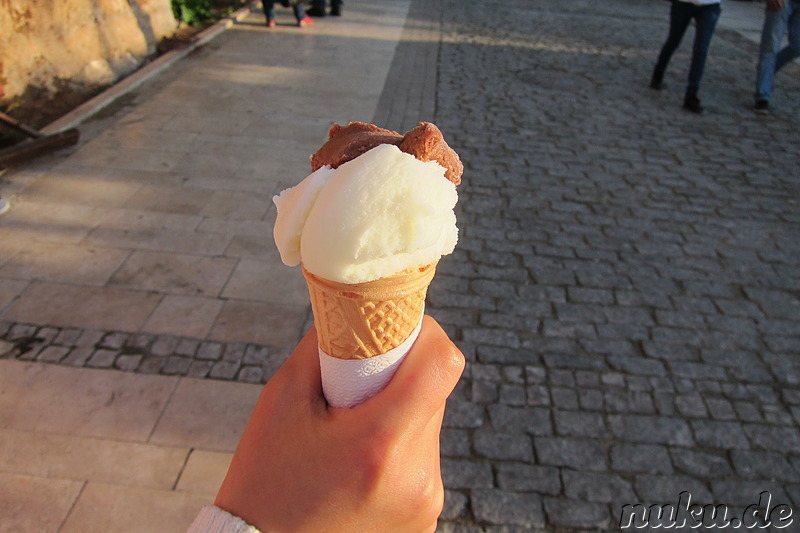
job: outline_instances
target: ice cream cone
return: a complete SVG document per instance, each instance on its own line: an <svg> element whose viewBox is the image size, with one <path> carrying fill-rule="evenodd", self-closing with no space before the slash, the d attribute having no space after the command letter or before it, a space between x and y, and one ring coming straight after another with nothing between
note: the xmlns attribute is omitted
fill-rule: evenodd
<svg viewBox="0 0 800 533"><path fill-rule="evenodd" d="M332 281L315 276L303 268L309 291L320 349L328 355L338 359L364 359L389 352L405 341L419 324L424 310L424 303L428 287L434 275L436 262L426 266L406 270L396 275L364 283L346 284Z"/></svg>

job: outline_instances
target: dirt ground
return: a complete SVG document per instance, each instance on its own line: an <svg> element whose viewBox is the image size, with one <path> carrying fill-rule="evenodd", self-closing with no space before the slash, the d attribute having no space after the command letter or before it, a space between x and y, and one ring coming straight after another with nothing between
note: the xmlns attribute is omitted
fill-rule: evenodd
<svg viewBox="0 0 800 533"><path fill-rule="evenodd" d="M37 87L29 87L24 94L0 109L3 112L26 125L35 129L40 129L64 115L109 87L109 86L86 87L67 80L58 80L55 91L50 91ZM248 0L213 0L212 18L195 27L181 23L174 35L159 42L157 55L153 59L169 51L189 44L196 34L237 9L247 4ZM0 123L0 149L10 146L26 138L10 130Z"/></svg>

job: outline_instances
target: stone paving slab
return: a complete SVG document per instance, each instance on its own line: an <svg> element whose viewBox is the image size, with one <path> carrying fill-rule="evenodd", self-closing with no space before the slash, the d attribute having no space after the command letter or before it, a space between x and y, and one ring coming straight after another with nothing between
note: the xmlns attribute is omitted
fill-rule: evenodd
<svg viewBox="0 0 800 533"><path fill-rule="evenodd" d="M83 482L64 479L50 479L0 472L0 500L4 508L11 511L3 517L2 527L4 531L57 531L83 488Z"/></svg>
<svg viewBox="0 0 800 533"><path fill-rule="evenodd" d="M199 508L207 502L207 496L168 490L150 490L134 487L97 483L91 483L86 485L78 501L59 531L65 533L100 533L111 530L128 533L134 533L142 531L185 531L196 515ZM147 509L149 513L142 513L142 509Z"/></svg>
<svg viewBox="0 0 800 533"><path fill-rule="evenodd" d="M271 197L310 172L308 156L320 145L334 121L372 120L410 3L373 0L343 16L303 30L285 23L267 30L261 10L241 16L225 31L146 83L134 84L133 90L82 122L80 144L5 174L2 193L15 206L0 221L0 280L26 283L0 310L0 319L21 324L157 334L166 333L221 342L241 342L287 346L297 343L307 321L309 306L300 272L282 266L271 238L275 212ZM190 305L197 310L187 317Z"/></svg>
<svg viewBox="0 0 800 533"><path fill-rule="evenodd" d="M178 447L156 446L133 442L8 429L1 429L0 434L0 461L6 470L25 475L110 483L120 483L130 485L170 490L187 462L187 449Z"/></svg>
<svg viewBox="0 0 800 533"><path fill-rule="evenodd" d="M663 92L647 88L651 68L667 30L667 3L618 0L600 3L583 0L462 4L454 0L416 1L391 16L406 17L383 91L367 90L381 104L365 112L394 128L432 116L464 160L466 170L459 208L461 235L457 253L441 262L427 305L468 357L468 369L448 407L441 443L446 497L440 532L618 532L624 505L677 504L684 490L700 505L724 505L737 518L767 490L775 503L800 509L800 210L798 202L796 123L800 113L798 64L780 72L772 114L760 117L750 110L756 51L753 26L762 6L729 0L712 45L702 93L707 113L697 117L680 109L690 36L672 59ZM58 165L60 173L75 180L84 203L57 210L43 168L15 175L11 190L33 185L47 213L21 209L12 231L0 236L12 254L21 254L39 219L56 227L60 257L69 257L70 246L92 237L96 246L131 245L137 258L163 253L156 237L144 237L158 227L180 236L197 228L212 235L234 235L221 255L237 257L238 281L222 290L237 299L258 276L258 261L275 259L258 238L270 215L238 217L222 206L212 213L199 189L162 217L141 208L172 186L261 195L295 181L277 179L266 191L254 172L258 163L248 136L279 123L272 117L247 114L260 106L248 69L235 66L236 57L255 58L259 38L254 17L251 31L224 38L197 56L214 67L193 78L177 76L155 84L185 98L200 98L199 82L209 83L211 100L223 103L226 90L242 102L225 135L212 134L149 100L129 106L125 132L188 130L181 151L199 141L204 152L176 163L172 149L147 158L121 157L113 150L118 134L101 135ZM262 293L261 301L227 300L204 337L191 327L204 322L200 317L150 332L144 320L122 328L25 318L21 312L30 286L14 261L0 256L0 307L18 310L0 321L0 357L138 372L262 383L273 373L310 319L300 299L277 337L261 328L242 329L242 318L258 311L272 324L283 318ZM281 146L288 158L275 167L292 177L331 116L314 100ZM170 415L172 429L159 433L159 445L180 447L206 439L221 454L205 457L215 481L233 436L204 435L179 415ZM86 164L107 159L117 184L106 192L93 191ZM173 288L158 302L165 316L181 316L197 297ZM223 139L232 148L223 166L232 172L222 188L214 177L221 154L214 151ZM106 278L101 259L70 274L97 283ZM417 73L435 71L435 90L424 84L409 98ZM164 278L128 276L125 291L137 283L167 285ZM211 493L203 475L185 482L199 493ZM124 490L115 488L100 505L118 505ZM307 79L287 68L270 81ZM181 276L204 288L209 278L194 272ZM199 382L183 388L183 404L189 405ZM158 145L137 133L144 154ZM103 200L137 207L109 210ZM329 25L329 36L351 28ZM175 170L192 163L190 175ZM356 69L350 57L341 68ZM131 239L127 223L140 232Z"/></svg>
<svg viewBox="0 0 800 533"><path fill-rule="evenodd" d="M123 531L185 531L202 504L212 500L225 474L234 449L261 387L228 381L158 376L4 359L0 361L0 510L0 531L101 531L111 529Z"/></svg>

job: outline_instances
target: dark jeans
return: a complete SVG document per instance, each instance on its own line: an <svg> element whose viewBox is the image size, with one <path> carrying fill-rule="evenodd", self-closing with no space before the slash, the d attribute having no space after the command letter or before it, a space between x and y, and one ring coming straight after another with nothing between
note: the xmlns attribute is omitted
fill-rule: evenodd
<svg viewBox="0 0 800 533"><path fill-rule="evenodd" d="M787 0L779 11L773 11L767 8L765 12L764 24L761 36L755 97L756 101L763 100L770 101L774 87L774 78L776 73L789 62L800 56L800 0ZM788 32L788 44L783 47L784 37Z"/></svg>
<svg viewBox="0 0 800 533"><path fill-rule="evenodd" d="M327 0L312 0L312 7L317 9L324 10L326 9ZM343 3L343 0L331 0L330 3L332 7L342 7Z"/></svg>
<svg viewBox="0 0 800 533"><path fill-rule="evenodd" d="M275 20L275 7L274 9L275 0L262 0L262 4L265 16L268 21ZM298 21L302 20L305 16L305 10L302 3L299 3L292 7L295 15L295 16Z"/></svg>
<svg viewBox="0 0 800 533"><path fill-rule="evenodd" d="M697 94L703 75L710 44L721 10L720 4L698 5L692 3L673 0L670 13L670 27L668 37L660 52L653 74L654 79L661 80L673 54L680 44L690 22L694 19L696 28L691 61L686 92L686 96L693 96Z"/></svg>

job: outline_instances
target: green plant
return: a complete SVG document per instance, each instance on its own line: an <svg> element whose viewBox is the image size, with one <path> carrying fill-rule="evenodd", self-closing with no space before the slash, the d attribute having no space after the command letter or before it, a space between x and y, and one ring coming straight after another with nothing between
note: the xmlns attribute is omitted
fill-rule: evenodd
<svg viewBox="0 0 800 533"><path fill-rule="evenodd" d="M191 25L198 25L203 21L212 17L212 4L211 0L171 0L171 4L174 16L179 20Z"/></svg>

